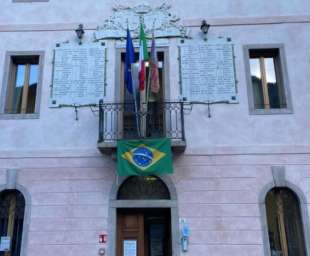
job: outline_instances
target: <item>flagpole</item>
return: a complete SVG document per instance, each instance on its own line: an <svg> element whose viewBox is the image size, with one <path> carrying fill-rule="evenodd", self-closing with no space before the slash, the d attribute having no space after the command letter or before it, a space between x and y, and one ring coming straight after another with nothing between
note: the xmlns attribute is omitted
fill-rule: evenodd
<svg viewBox="0 0 310 256"><path fill-rule="evenodd" d="M148 109L148 105L150 93L150 89L151 75L151 58L149 61L149 71L147 84L146 91L146 99L147 111ZM154 19L153 23L152 34L152 38L153 36L152 40L154 37L155 29L155 23L156 19Z"/></svg>
<svg viewBox="0 0 310 256"><path fill-rule="evenodd" d="M146 116L145 120L146 122L145 127L146 125L146 135L147 133L147 132L151 116L151 113L148 113L149 109L149 104L150 90L151 74L151 62L149 58L149 70L147 83L146 88L146 104L145 102L146 108Z"/></svg>
<svg viewBox="0 0 310 256"><path fill-rule="evenodd" d="M150 90L151 74L151 63L149 60L149 68L148 79L146 89L146 106L148 106L149 98L150 94Z"/></svg>
<svg viewBox="0 0 310 256"><path fill-rule="evenodd" d="M135 111L135 115L137 130L138 136L141 137L140 129L139 120L138 112L137 99L136 89L135 84L132 84L133 97L134 101ZM127 18L127 28L129 31L129 23Z"/></svg>
<svg viewBox="0 0 310 256"><path fill-rule="evenodd" d="M133 86L133 94L135 109L136 124L137 128L138 136L141 137L140 128L139 122L138 109L136 95L137 97L136 93L136 89L134 83Z"/></svg>
<svg viewBox="0 0 310 256"><path fill-rule="evenodd" d="M132 74L131 76L132 92L134 101L135 111L135 117L137 129L137 132L139 137L141 136L140 129L138 113L137 101L136 97L137 97L136 93L136 89L134 84L133 83L132 78ZM129 29L129 23L127 18L127 31L131 31ZM131 65L130 69L132 70L132 63L129 65Z"/></svg>
<svg viewBox="0 0 310 256"><path fill-rule="evenodd" d="M145 74L146 69L145 64L145 59L147 55L147 46L146 39L144 31L144 20L142 15L140 18L140 26L139 47L139 64L141 69L144 69L141 71L139 68L139 72L142 72ZM141 90L140 86L141 81L139 81L140 101L140 111L144 114L141 117L140 122L140 126L141 136L145 137L146 133L146 119L145 110L147 110L144 105L146 104L146 95L147 87L146 89L145 79L143 79L143 82L142 87L144 88L145 92L141 92ZM145 51L145 46L146 48L146 54ZM142 60L141 58L142 55Z"/></svg>
<svg viewBox="0 0 310 256"><path fill-rule="evenodd" d="M146 89L146 104L145 102L146 108L146 122L145 126L146 130L146 134L147 134L147 130L149 127L149 123L152 117L152 113L149 113L149 105L150 91L150 87L152 72L152 66L151 68L152 62L150 57L149 59L149 70L147 82ZM155 23L156 19L155 18L153 22L152 35L152 41L154 37Z"/></svg>

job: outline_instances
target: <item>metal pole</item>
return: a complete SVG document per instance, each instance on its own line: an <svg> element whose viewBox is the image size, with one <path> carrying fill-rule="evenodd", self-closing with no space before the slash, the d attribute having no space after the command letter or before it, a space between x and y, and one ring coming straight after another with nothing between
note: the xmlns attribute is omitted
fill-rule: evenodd
<svg viewBox="0 0 310 256"><path fill-rule="evenodd" d="M135 84L133 84L133 89L132 87L133 91L134 102L135 108L135 113L136 121L138 136L141 137L139 122L138 109L136 97L136 91Z"/></svg>
<svg viewBox="0 0 310 256"><path fill-rule="evenodd" d="M103 131L104 119L103 104L103 100L102 98L99 102L99 131L98 142L102 142L103 140Z"/></svg>
<svg viewBox="0 0 310 256"><path fill-rule="evenodd" d="M185 141L185 135L184 120L184 102L179 103L181 104L181 120L182 134L182 140Z"/></svg>

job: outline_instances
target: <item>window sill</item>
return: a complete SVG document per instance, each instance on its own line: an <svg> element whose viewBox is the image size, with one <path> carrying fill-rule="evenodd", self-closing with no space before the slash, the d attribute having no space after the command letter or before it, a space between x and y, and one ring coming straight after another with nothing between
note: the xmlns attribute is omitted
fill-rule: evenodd
<svg viewBox="0 0 310 256"><path fill-rule="evenodd" d="M0 120L4 120L17 119L15 120L24 119L39 119L39 113L27 114L9 114L1 113L0 116Z"/></svg>
<svg viewBox="0 0 310 256"><path fill-rule="evenodd" d="M282 109L251 109L250 112L251 115L269 115L286 114L293 114L293 110L292 109L284 108Z"/></svg>

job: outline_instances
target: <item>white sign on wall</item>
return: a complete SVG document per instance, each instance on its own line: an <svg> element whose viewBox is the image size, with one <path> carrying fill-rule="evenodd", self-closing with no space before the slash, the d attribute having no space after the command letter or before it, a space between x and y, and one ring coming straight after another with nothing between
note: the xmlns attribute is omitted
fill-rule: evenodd
<svg viewBox="0 0 310 256"><path fill-rule="evenodd" d="M233 45L230 43L224 42L202 43L197 43L184 44L180 46L180 60L181 62L180 69L182 88L182 97L186 98L187 101L211 102L226 101L230 103L236 103L237 101L236 85L234 64Z"/></svg>
<svg viewBox="0 0 310 256"><path fill-rule="evenodd" d="M135 240L124 240L123 243L123 256L137 256L137 241Z"/></svg>
<svg viewBox="0 0 310 256"><path fill-rule="evenodd" d="M0 251L10 251L11 237L9 236L2 236L0 239Z"/></svg>
<svg viewBox="0 0 310 256"><path fill-rule="evenodd" d="M99 100L103 98L104 94L105 81L106 49L104 46L99 43L88 43L80 45L63 44L55 48L53 79L51 103L51 107L57 107L63 105L89 105L98 104Z"/></svg>

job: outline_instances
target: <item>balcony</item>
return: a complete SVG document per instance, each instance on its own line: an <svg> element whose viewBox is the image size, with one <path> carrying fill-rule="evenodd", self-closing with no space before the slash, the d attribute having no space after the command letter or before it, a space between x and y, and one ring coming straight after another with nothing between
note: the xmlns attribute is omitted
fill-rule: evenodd
<svg viewBox="0 0 310 256"><path fill-rule="evenodd" d="M172 150L175 152L184 152L186 145L184 126L184 109L183 102L155 102L147 104L139 104L140 111L135 111L135 103L104 103L100 100L99 109L99 130L98 147L102 153L114 152L116 149L118 139L136 139L159 138L165 137L171 139Z"/></svg>

